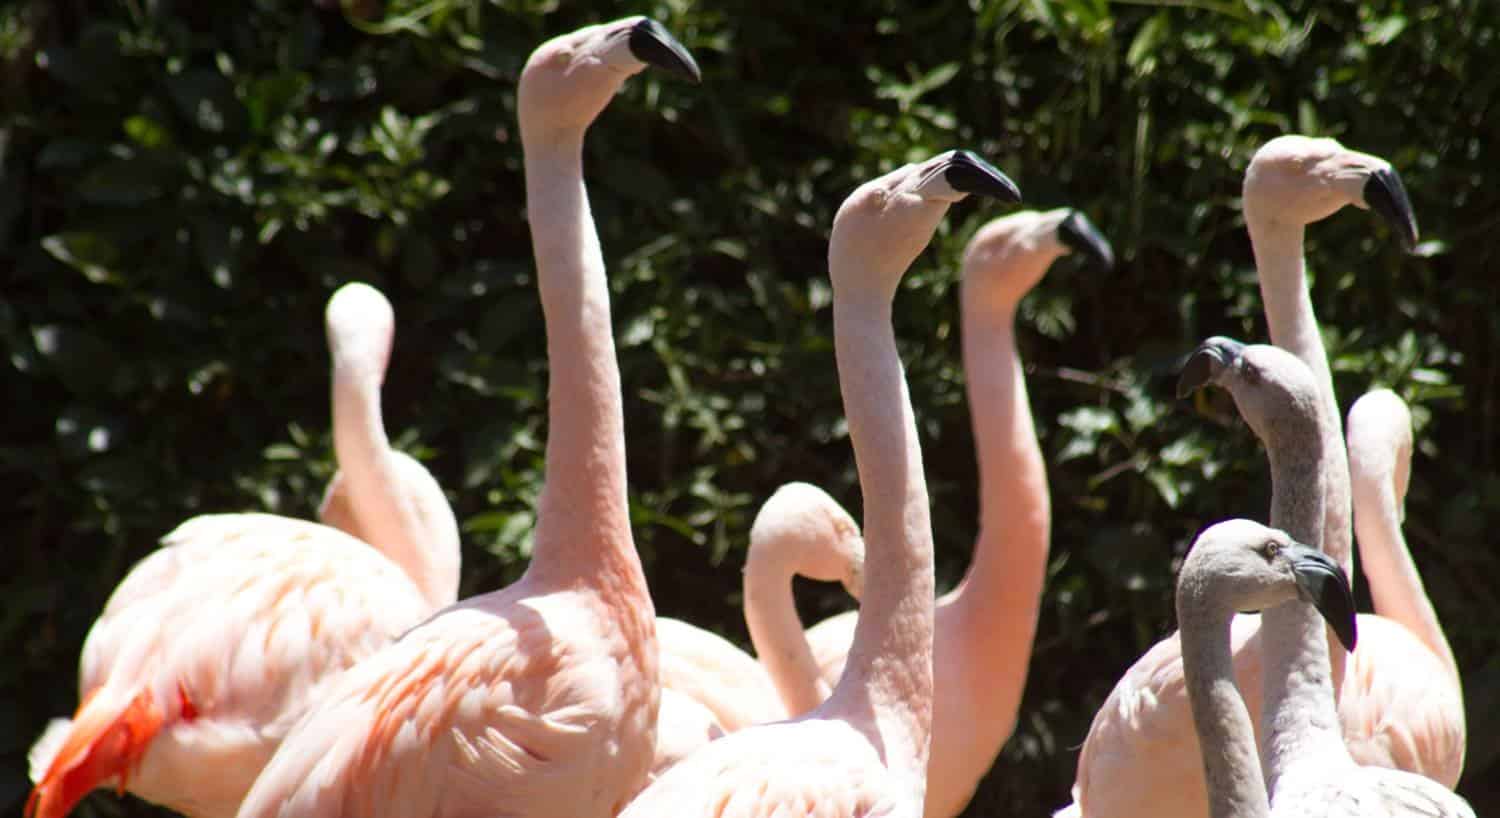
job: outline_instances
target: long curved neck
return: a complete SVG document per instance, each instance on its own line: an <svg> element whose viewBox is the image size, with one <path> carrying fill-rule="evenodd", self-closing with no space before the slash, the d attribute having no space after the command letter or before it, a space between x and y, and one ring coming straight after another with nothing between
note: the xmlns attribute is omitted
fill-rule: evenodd
<svg viewBox="0 0 1500 818"><path fill-rule="evenodd" d="M1330 461L1322 544L1323 550L1353 577L1350 484L1347 460L1343 453L1342 420L1333 386L1330 367L1309 291L1304 258L1304 226L1277 221L1247 206L1246 216L1270 338L1274 344L1294 354L1311 369L1318 387L1326 424L1326 447L1341 454ZM1335 647L1341 665L1343 648Z"/></svg>
<svg viewBox="0 0 1500 818"><path fill-rule="evenodd" d="M933 684L932 655L934 571L930 513L914 416L893 332L890 297L849 300L834 286L834 334L838 374L863 497L864 529L867 550L865 590L844 673L828 703L832 710L862 714L850 722L860 729L871 714L888 765L895 769L909 762L908 774L919 775L926 769L931 728Z"/></svg>
<svg viewBox="0 0 1500 818"><path fill-rule="evenodd" d="M1375 484L1356 494L1357 505L1354 520L1362 567L1367 577L1376 613L1399 623L1407 628L1441 659L1456 680L1459 676L1455 659L1402 533L1395 487L1387 474Z"/></svg>
<svg viewBox="0 0 1500 818"><path fill-rule="evenodd" d="M1230 612L1221 610L1204 601L1207 595L1187 597L1180 592L1177 601L1183 669L1204 770L1211 818L1266 818L1270 812L1268 794L1257 753L1250 716L1235 682L1230 646Z"/></svg>
<svg viewBox="0 0 1500 818"><path fill-rule="evenodd" d="M540 496L533 558L527 573L528 580L559 586L588 584L635 617L652 617L653 611L629 523L620 376L614 348L608 289L600 245L589 207L582 171L582 132L550 131L538 139L522 124L527 209L545 321L550 379L544 487Z"/></svg>
<svg viewBox="0 0 1500 818"><path fill-rule="evenodd" d="M796 609L792 589L794 567L784 556L785 550L772 544L751 544L754 552L746 562L743 583L745 620L758 658L769 674L790 716L800 715L816 707L828 698L831 689L820 673Z"/></svg>
<svg viewBox="0 0 1500 818"><path fill-rule="evenodd" d="M1263 612L1261 626L1264 673L1262 680L1261 755L1265 776L1273 802L1281 779L1302 764L1304 773L1318 763L1333 759L1348 759L1336 707L1326 625L1312 606L1294 602L1277 606ZM1284 530L1298 541L1317 544L1323 529L1324 516L1321 502L1327 466L1334 458L1326 455L1320 428L1309 428L1307 434L1293 434L1292 429L1306 428L1305 422L1275 424L1276 436L1265 441L1272 473L1271 526Z"/></svg>
<svg viewBox="0 0 1500 818"><path fill-rule="evenodd" d="M349 366L334 365L332 393L335 453L361 535L375 548L397 564L435 608L451 603L457 594L456 571L444 571L435 555L455 556L459 549L456 526L428 527L410 497L384 427L380 401L380 373Z"/></svg>
<svg viewBox="0 0 1500 818"><path fill-rule="evenodd" d="M990 298L966 273L962 296L964 366L978 465L980 522L973 559L963 581L944 601L944 609L959 611L958 615L944 614L943 628L966 645L966 669L984 679L1016 681L988 688L1000 693L986 705L1013 725L1035 632L1049 546L1051 513L1046 471L1032 419L1022 365L1017 353L1014 327L1017 297ZM1029 263L1044 266L1050 259L1029 258L1005 262L1011 266Z"/></svg>

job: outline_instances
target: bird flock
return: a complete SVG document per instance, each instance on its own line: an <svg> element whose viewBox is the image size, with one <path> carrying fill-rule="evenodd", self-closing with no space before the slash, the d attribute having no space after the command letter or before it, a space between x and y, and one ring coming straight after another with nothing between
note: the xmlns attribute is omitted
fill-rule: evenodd
<svg viewBox="0 0 1500 818"><path fill-rule="evenodd" d="M32 748L27 818L63 818L94 788L114 787L196 818L393 818L781 816L957 816L1014 728L1031 652L1049 547L1051 506L1013 330L1018 303L1063 254L1107 270L1115 262L1108 240L1078 210L1020 211L986 224L962 255L962 346L978 465L980 511L972 564L956 589L935 596L932 523L914 412L891 324L898 285L952 206L970 196L1021 202L1017 185L974 152L953 149L863 183L839 207L828 238L835 360L865 511L859 523L817 486L791 481L767 498L750 531L743 600L755 656L690 623L657 617L629 525L622 395L604 258L590 211L582 164L584 134L625 82L648 66L700 81L693 55L656 21L631 17L566 33L536 47L520 73L518 107L528 214L550 366L545 474L530 565L515 584L459 601L459 529L439 483L420 463L390 447L379 398L394 336L394 312L382 293L360 282L343 285L326 304L337 464L315 523L258 513L200 515L181 524L122 579L82 646L77 712L52 722ZM1222 387L1266 450L1273 492L1268 525L1229 519L1201 531L1181 568L1175 594L1180 630L1153 646L1121 678L1095 717L1079 755L1072 800L1055 814L1091 818L1245 818L1270 815L1473 816L1455 786L1466 750L1463 699L1454 658L1400 532L1412 445L1409 410L1396 394L1376 389L1353 404L1346 439L1304 272L1304 229L1350 204L1380 215L1409 249L1418 231L1401 179L1387 161L1330 140L1287 135L1263 145L1246 170L1243 201L1271 343L1208 338L1184 360L1178 393ZM794 575L843 583L861 606L804 630L791 596ZM1356 615L1349 581L1355 534L1377 612Z"/></svg>

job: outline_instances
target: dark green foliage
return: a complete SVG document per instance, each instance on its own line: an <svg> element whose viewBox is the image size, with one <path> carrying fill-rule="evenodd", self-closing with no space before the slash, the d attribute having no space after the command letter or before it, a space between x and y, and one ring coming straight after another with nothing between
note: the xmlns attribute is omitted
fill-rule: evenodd
<svg viewBox="0 0 1500 818"><path fill-rule="evenodd" d="M445 0L336 3L25 0L0 6L0 318L7 410L0 460L9 543L0 559L0 807L15 815L26 792L24 753L49 716L72 712L80 644L115 582L177 522L199 512L258 509L308 517L331 470L322 305L337 284L360 278L384 289L397 307L398 335L384 405L400 445L426 460L447 488L466 530L465 594L504 584L523 568L541 471L547 369L524 212L514 108L516 73L535 44L584 23L641 11L658 17L694 51L706 74L701 88L652 72L632 80L587 139L586 167L614 293L638 539L661 610L744 640L737 592L747 529L758 504L786 479L819 482L857 511L859 500L834 377L825 236L835 207L857 183L907 160L959 145L981 152L1016 179L1032 206L1078 205L1111 237L1122 263L1104 276L1065 260L1022 306L1021 333L1034 412L1052 471L1054 554L1019 728L968 814L1039 815L1065 801L1088 720L1124 667L1171 627L1174 565L1198 528L1223 516L1265 516L1265 457L1222 397L1176 402L1170 391L1177 358L1211 333L1263 340L1265 329L1238 202L1241 173L1254 148L1283 131L1328 135L1389 158L1404 175L1425 234L1414 258L1370 215L1348 210L1309 230L1309 264L1344 409L1370 385L1391 385L1413 403L1420 429L1406 531L1463 669L1471 716L1465 792L1482 815L1500 806L1492 783L1500 769L1500 639L1494 626L1500 557L1491 545L1500 506L1500 313L1493 295L1500 185L1486 153L1500 131L1499 18L1486 0L1387 3L950 0L940 3L654 2L644 6ZM958 350L956 267L963 241L1003 207L958 205L897 298L897 323L925 442L943 587L962 575L975 529L974 467ZM819 618L849 604L838 592L802 587L805 615ZM96 796L79 815L146 814L141 803Z"/></svg>

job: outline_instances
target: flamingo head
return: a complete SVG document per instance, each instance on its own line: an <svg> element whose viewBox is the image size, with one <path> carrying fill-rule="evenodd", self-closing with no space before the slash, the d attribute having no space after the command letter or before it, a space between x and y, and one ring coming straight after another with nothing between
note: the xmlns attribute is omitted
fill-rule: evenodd
<svg viewBox="0 0 1500 818"><path fill-rule="evenodd" d="M1243 186L1244 205L1247 219L1265 220L1299 226L1319 221L1347 205L1376 211L1397 234L1405 251L1413 251L1419 236L1417 223L1401 177L1384 158L1348 149L1334 139L1289 135L1270 140L1255 153L1247 169Z"/></svg>
<svg viewBox="0 0 1500 818"><path fill-rule="evenodd" d="M841 505L819 487L803 482L790 482L779 487L760 509L752 525L749 563L778 566L772 570L785 575L797 574L818 581L840 581L853 598L861 598L864 585L864 543L857 524Z"/></svg>
<svg viewBox="0 0 1500 818"><path fill-rule="evenodd" d="M382 381L389 361L394 335L394 314L391 304L379 290L365 283L351 282L341 287L330 297L325 309L325 327L327 340L336 370L375 378L377 382Z"/></svg>
<svg viewBox="0 0 1500 818"><path fill-rule="evenodd" d="M518 105L523 130L539 129L539 133L581 132L597 117L626 79L652 65L699 82L702 74L691 53L659 23L639 15L590 26L551 39L536 48L528 59L520 78Z"/></svg>
<svg viewBox="0 0 1500 818"><path fill-rule="evenodd" d="M1015 303L1040 281L1053 261L1061 256L1077 253L1089 267L1105 271L1114 268L1114 254L1109 242L1082 212L1071 208L1060 208L1046 211L1023 210L993 220L981 227L967 245L963 259L963 280L966 291L980 291L1009 303Z"/></svg>
<svg viewBox="0 0 1500 818"><path fill-rule="evenodd" d="M1221 386L1230 392L1241 415L1260 438L1268 444L1279 439L1296 439L1303 455L1313 454L1310 441L1319 439L1319 431L1307 425L1320 423L1319 395L1315 379L1310 369L1291 353L1271 345L1246 345L1233 339L1220 336L1203 341L1188 357L1181 370L1177 390L1180 398L1210 384Z"/></svg>
<svg viewBox="0 0 1500 818"><path fill-rule="evenodd" d="M1334 561L1318 549L1297 542L1285 532L1245 519L1230 519L1206 528L1196 539L1179 573L1177 591L1180 618L1204 604L1221 610L1258 611L1296 600L1312 605L1330 625L1345 649L1353 650L1357 641L1356 613L1353 595L1346 574Z"/></svg>
<svg viewBox="0 0 1500 818"><path fill-rule="evenodd" d="M836 290L851 274L860 276L859 287L886 297L892 296L903 274L928 243L949 206L971 194L993 197L1008 202L1020 202L1020 191L1010 178L974 153L964 150L951 150L922 162L905 165L860 186L844 201L834 219L830 243L830 267Z"/></svg>

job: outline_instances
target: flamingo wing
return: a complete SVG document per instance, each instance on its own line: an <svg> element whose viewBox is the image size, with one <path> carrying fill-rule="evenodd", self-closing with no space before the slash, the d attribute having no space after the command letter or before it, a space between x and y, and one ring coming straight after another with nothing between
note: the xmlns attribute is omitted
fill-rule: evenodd
<svg viewBox="0 0 1500 818"><path fill-rule="evenodd" d="M321 700L292 730L241 806L239 818L434 816L476 816L597 813L596 800L605 796L598 771L620 763L624 750L595 729L619 716L622 684L613 652L589 640L586 617L575 599L529 598L512 585L495 600L482 597L450 607L342 675ZM623 766L639 766L642 781L650 759L626 761Z"/></svg>
<svg viewBox="0 0 1500 818"><path fill-rule="evenodd" d="M80 665L81 706L73 722L51 726L33 749L39 782L29 809L42 818L62 814L92 788L113 782L149 799L195 815L230 815L288 728L329 678L418 622L428 609L416 589L397 567L360 542L325 526L260 514L194 517L167 536L163 547L142 560L116 589L85 643Z"/></svg>
<svg viewBox="0 0 1500 818"><path fill-rule="evenodd" d="M753 724L767 723L786 718L787 714L774 685L760 662L718 635L675 619L657 618L657 638L661 654L661 686L689 697L707 708L725 731L733 732Z"/></svg>

